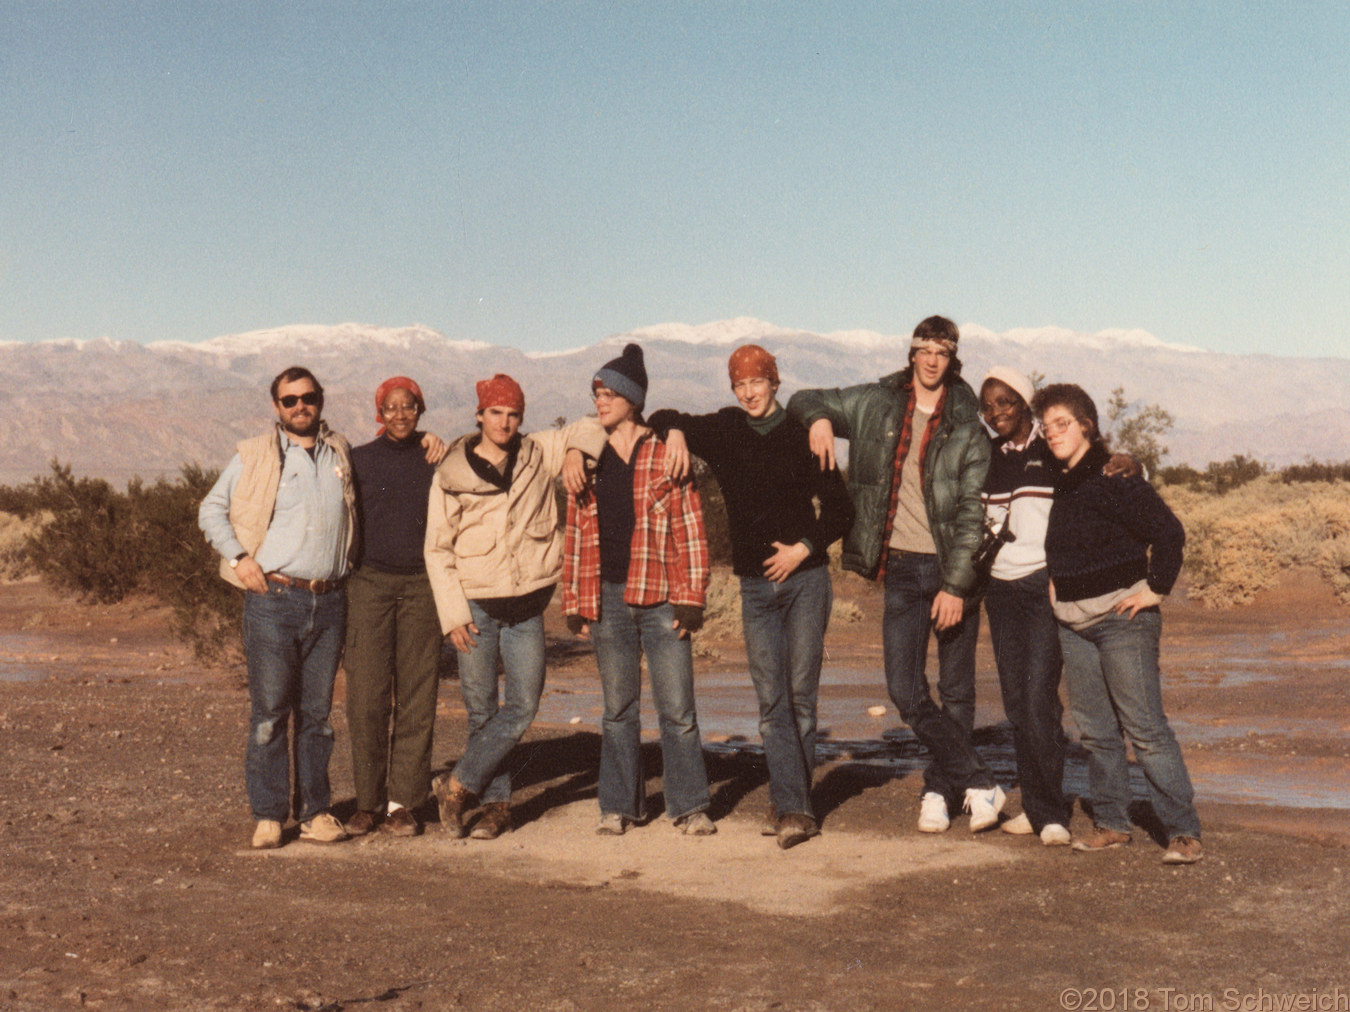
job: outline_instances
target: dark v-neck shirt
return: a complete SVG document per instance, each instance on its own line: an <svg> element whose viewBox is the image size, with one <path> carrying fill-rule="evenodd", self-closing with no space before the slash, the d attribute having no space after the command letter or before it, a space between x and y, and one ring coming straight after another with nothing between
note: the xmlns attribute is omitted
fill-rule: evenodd
<svg viewBox="0 0 1350 1012"><path fill-rule="evenodd" d="M594 481L601 561L601 578L603 582L626 584L636 520L634 506L634 471L639 448L648 435L644 435L637 441L626 463L608 442L601 452Z"/></svg>

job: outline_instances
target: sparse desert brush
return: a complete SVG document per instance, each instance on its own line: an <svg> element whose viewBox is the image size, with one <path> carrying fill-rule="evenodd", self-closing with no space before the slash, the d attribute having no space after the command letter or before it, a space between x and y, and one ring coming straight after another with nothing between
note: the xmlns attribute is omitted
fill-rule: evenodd
<svg viewBox="0 0 1350 1012"><path fill-rule="evenodd" d="M134 592L144 592L173 606L173 631L192 644L199 656L208 657L225 653L236 639L243 597L216 576L217 558L196 527L197 506L217 476L194 465L185 466L176 482L160 480L148 486L136 478L121 492L102 480L74 476L70 467L53 462L51 473L19 487L0 489L0 503L13 505L31 524L22 537L23 562L54 586L102 603L113 603Z"/></svg>
<svg viewBox="0 0 1350 1012"><path fill-rule="evenodd" d="M713 641L736 639L742 636L741 605L739 580L728 567L715 566L712 572L706 597L704 627L694 638L693 652L696 656L714 658L721 656Z"/></svg>
<svg viewBox="0 0 1350 1012"><path fill-rule="evenodd" d="M35 571L28 553L28 541L39 533L50 514L31 514L24 516L0 511L0 581L10 582L19 580Z"/></svg>
<svg viewBox="0 0 1350 1012"><path fill-rule="evenodd" d="M1162 493L1187 530L1185 567L1190 594L1212 608L1250 603L1259 591L1276 585L1282 572L1297 567L1316 567L1344 601L1350 602L1350 580L1340 567L1350 563L1350 482L1312 482L1290 485L1268 474L1225 494L1204 493L1185 488L1165 488Z"/></svg>
<svg viewBox="0 0 1350 1012"><path fill-rule="evenodd" d="M713 568L706 599L704 628L695 638L693 649L695 656L714 658L721 656L715 643L743 638L741 607L740 581L729 568L718 566ZM861 621L865 614L854 601L837 599L833 602L830 619L831 624L849 624Z"/></svg>
<svg viewBox="0 0 1350 1012"><path fill-rule="evenodd" d="M864 613L861 607L851 600L834 599L832 606L830 618L831 623L853 624L863 621Z"/></svg>

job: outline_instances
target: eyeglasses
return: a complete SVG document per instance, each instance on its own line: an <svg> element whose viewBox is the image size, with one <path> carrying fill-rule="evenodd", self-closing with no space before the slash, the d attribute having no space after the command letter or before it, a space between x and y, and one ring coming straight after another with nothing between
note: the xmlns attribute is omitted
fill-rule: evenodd
<svg viewBox="0 0 1350 1012"><path fill-rule="evenodd" d="M1071 425L1078 424L1076 419L1070 418L1063 418L1048 423L1043 422L1042 427L1047 435L1056 436L1066 431Z"/></svg>
<svg viewBox="0 0 1350 1012"><path fill-rule="evenodd" d="M605 389L595 389L592 394L592 399L597 402L604 401L611 401L622 396L611 390Z"/></svg>
<svg viewBox="0 0 1350 1012"><path fill-rule="evenodd" d="M322 396L318 391L310 391L299 395L290 394L279 397L278 400L282 407L289 409L294 408L297 404L302 402L306 405L313 406L321 402Z"/></svg>
<svg viewBox="0 0 1350 1012"><path fill-rule="evenodd" d="M381 414L386 417L394 417L400 415L416 416L418 413L418 408L416 404L408 405L396 405L388 404L381 407Z"/></svg>

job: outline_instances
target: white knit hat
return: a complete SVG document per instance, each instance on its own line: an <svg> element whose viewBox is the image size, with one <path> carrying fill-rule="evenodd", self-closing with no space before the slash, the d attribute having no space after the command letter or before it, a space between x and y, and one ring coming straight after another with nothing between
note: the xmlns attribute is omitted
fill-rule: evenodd
<svg viewBox="0 0 1350 1012"><path fill-rule="evenodd" d="M989 370L981 384L981 392L985 384L991 380L995 380L1002 383L1020 395L1029 409L1034 396L1034 390L1033 385L1029 379L1021 373L1011 368L1002 366L994 366Z"/></svg>

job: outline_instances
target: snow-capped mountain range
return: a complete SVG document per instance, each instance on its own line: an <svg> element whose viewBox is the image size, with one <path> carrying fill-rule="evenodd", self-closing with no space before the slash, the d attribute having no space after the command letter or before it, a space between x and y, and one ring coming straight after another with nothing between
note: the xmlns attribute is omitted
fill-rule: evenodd
<svg viewBox="0 0 1350 1012"><path fill-rule="evenodd" d="M54 457L82 473L122 482L137 474L147 479L174 474L184 462L223 467L238 440L260 431L272 418L266 385L284 366L303 363L326 387L326 418L357 443L375 437L374 393L382 378L403 373L421 384L430 407L423 426L448 438L473 428L474 381L501 371L513 375L527 392L526 430L589 412L589 376L631 340L643 345L650 379L648 409L670 405L697 413L732 403L724 364L733 345L759 342L778 356L784 398L799 387L844 386L874 379L904 366L909 336L850 330L820 334L780 327L748 317L697 325L661 324L607 337L588 347L541 354L450 338L422 325L394 328L358 324L296 325L219 337L199 343L165 342L146 344L106 340L0 343L0 367L8 380L0 397L0 483L14 483L44 472ZM1176 419L1165 463L1205 464L1241 453L1278 465L1307 459L1350 460L1350 358L1298 359L1264 355L1228 355L1165 343L1140 330L1107 330L1090 335L1052 327L995 332L965 323L960 352L966 379L976 386L990 365L999 364L1084 386L1103 408L1111 389L1121 385L1131 400L1162 405Z"/></svg>

